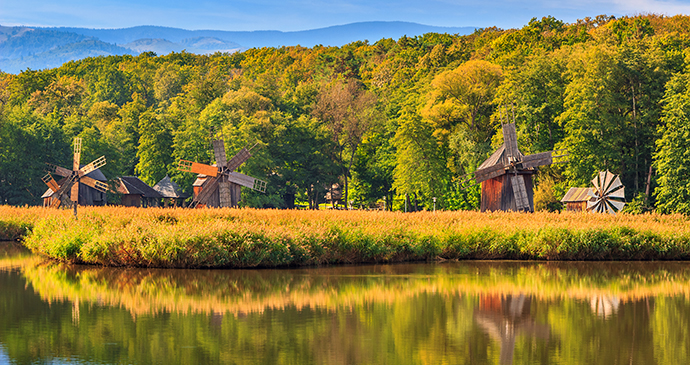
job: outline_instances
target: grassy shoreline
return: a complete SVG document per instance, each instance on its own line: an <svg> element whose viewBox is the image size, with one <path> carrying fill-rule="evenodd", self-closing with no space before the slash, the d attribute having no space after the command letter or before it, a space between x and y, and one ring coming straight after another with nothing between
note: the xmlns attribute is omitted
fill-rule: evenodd
<svg viewBox="0 0 690 365"><path fill-rule="evenodd" d="M335 264L381 263L433 260L496 259L529 260L690 260L690 219L679 215L598 215L583 213L534 213L423 212L413 213L353 211L293 211L238 209L189 210L181 209L145 209L110 207L84 207L76 221L69 211L38 208L20 208L1 206L0 214L0 237L18 237L32 251L62 262L117 266L179 268L235 268L301 266Z"/></svg>

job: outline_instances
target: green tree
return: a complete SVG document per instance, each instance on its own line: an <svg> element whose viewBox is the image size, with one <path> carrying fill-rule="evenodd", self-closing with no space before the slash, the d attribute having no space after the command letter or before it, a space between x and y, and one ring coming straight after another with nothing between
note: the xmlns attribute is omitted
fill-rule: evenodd
<svg viewBox="0 0 690 365"><path fill-rule="evenodd" d="M688 163L690 159L690 74L684 73L675 76L669 81L663 102L662 127L660 128L661 136L656 143L655 163L658 176L657 181L658 185L654 192L656 196L656 208L663 213L671 213L676 212L690 215L690 167Z"/></svg>
<svg viewBox="0 0 690 365"><path fill-rule="evenodd" d="M150 185L156 184L160 179L164 178L170 169L173 161L172 156L172 147L173 137L168 125L164 120L160 120L156 114L151 111L146 111L139 117L139 129L140 135L137 153L138 163L135 170L142 180Z"/></svg>

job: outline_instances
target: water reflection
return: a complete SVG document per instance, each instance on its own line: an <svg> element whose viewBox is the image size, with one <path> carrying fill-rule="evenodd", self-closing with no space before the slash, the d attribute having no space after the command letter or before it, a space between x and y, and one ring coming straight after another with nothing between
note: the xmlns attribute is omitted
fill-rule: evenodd
<svg viewBox="0 0 690 365"><path fill-rule="evenodd" d="M186 270L122 269L63 265L40 260L15 246L8 248L0 243L0 361L4 358L13 363L59 362L72 363L222 363L245 364L263 363L338 364L369 363L420 364L454 363L465 364L690 364L690 271L686 263L557 263L467 262L275 270Z"/></svg>
<svg viewBox="0 0 690 365"><path fill-rule="evenodd" d="M528 336L548 340L550 331L548 326L544 324L538 324L532 315L530 309L532 298L523 294L513 295L488 294L480 296L478 309L474 313L475 321L492 339L500 344L500 364L512 364L516 338L517 335Z"/></svg>

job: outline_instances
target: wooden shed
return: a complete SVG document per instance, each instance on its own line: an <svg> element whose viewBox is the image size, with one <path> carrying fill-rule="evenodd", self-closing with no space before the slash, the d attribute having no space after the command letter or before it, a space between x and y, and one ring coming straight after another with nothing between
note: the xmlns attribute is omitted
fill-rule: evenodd
<svg viewBox="0 0 690 365"><path fill-rule="evenodd" d="M566 211L587 211L587 201L595 201L595 191L591 188L587 188L571 187L565 195L560 201L565 204Z"/></svg>
<svg viewBox="0 0 690 365"><path fill-rule="evenodd" d="M107 198L105 193L98 190L85 184L79 184L79 198L78 204L84 206L103 206L107 204ZM96 169L85 175L86 176L105 183L108 181L100 169ZM43 201L43 206L48 207L51 205L54 192L52 189L48 188L44 194L41 197ZM63 178L58 181L58 185L62 186L62 185L68 178Z"/></svg>
<svg viewBox="0 0 690 365"><path fill-rule="evenodd" d="M153 188L155 190L163 197L165 206L182 206L183 201L191 195L183 192L181 188L174 181L173 182L167 174L166 176L157 183Z"/></svg>
<svg viewBox="0 0 690 365"><path fill-rule="evenodd" d="M159 205L159 201L164 197L158 192L137 177L129 176L118 177L119 184L117 188L118 193L123 194L121 202L122 206L139 207L155 207Z"/></svg>

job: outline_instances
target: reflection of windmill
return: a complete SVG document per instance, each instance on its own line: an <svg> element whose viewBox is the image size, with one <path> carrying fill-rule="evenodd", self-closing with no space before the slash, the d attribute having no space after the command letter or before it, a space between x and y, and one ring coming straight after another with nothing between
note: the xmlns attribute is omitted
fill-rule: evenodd
<svg viewBox="0 0 690 365"><path fill-rule="evenodd" d="M199 204L214 207L232 207L237 206L241 196L240 186L244 186L260 192L265 192L267 182L233 171L251 157L250 150L245 147L228 161L226 159L225 147L223 139L217 139L212 142L216 162L215 166L184 160L180 160L178 168L180 171L196 173L204 176L199 177L203 182L201 189L195 197L190 207L195 207Z"/></svg>
<svg viewBox="0 0 690 365"><path fill-rule="evenodd" d="M52 192L49 205L52 207L57 207L61 205L76 205L80 203L79 198L80 185L83 184L99 191L105 193L108 188L107 184L86 175L105 165L107 160L103 156L80 168L81 146L82 139L78 137L74 139L74 153L72 170L67 169L56 165L48 164L49 168L49 173L45 175L42 179L48 186ZM51 172L64 178L58 182L52 177Z"/></svg>
<svg viewBox="0 0 690 365"><path fill-rule="evenodd" d="M545 152L525 156L518 150L515 123L502 124L504 144L479 166L474 173L475 182L482 183L481 211L501 210L506 211L534 211L532 174L536 173L536 167L554 163L554 159L558 159L567 156L567 154L553 155L564 151L562 150Z"/></svg>
<svg viewBox="0 0 690 365"><path fill-rule="evenodd" d="M587 202L587 209L594 212L614 214L622 209L625 205L624 198L625 200L624 187L620 180L619 176L614 175L610 171L606 170L607 171L601 171L592 181L594 186L593 199Z"/></svg>
<svg viewBox="0 0 690 365"><path fill-rule="evenodd" d="M487 294L480 296L479 308L474 311L474 320L492 339L500 344L500 365L507 365L512 364L517 336L521 335L548 340L550 336L550 329L547 324L537 324L531 313L531 297L522 294L514 295Z"/></svg>

